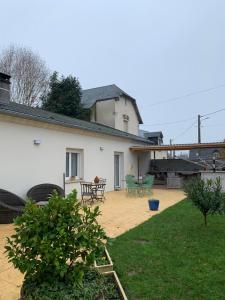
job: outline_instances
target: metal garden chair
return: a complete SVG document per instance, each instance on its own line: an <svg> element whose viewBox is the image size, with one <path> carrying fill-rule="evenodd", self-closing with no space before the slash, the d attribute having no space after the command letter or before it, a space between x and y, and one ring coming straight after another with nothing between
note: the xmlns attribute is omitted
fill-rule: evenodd
<svg viewBox="0 0 225 300"><path fill-rule="evenodd" d="M133 196L131 195L136 196L138 192L139 194L140 188L140 187L135 181L135 180L134 176L130 175L126 175L125 179L126 181L126 186L128 195Z"/></svg>
<svg viewBox="0 0 225 300"><path fill-rule="evenodd" d="M145 193L151 195L152 192L151 192L154 180L154 176L150 175L147 175L144 179L143 184L142 182L142 187L143 193Z"/></svg>

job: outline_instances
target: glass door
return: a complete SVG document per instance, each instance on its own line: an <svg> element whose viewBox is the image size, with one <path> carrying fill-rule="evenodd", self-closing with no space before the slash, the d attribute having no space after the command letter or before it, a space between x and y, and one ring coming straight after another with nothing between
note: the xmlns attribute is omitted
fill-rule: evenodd
<svg viewBox="0 0 225 300"><path fill-rule="evenodd" d="M114 186L115 188L119 188L121 187L120 168L120 154L114 154Z"/></svg>

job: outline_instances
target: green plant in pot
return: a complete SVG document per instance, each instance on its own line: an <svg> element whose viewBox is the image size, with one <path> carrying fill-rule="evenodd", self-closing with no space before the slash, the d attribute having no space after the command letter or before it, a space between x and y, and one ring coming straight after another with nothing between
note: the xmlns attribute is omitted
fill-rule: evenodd
<svg viewBox="0 0 225 300"><path fill-rule="evenodd" d="M37 207L34 203L28 202L25 208L23 215L15 219L15 233L11 237L7 239L6 251L10 262L25 275L22 290L22 299L30 300L65 299L96 299L105 291L105 279L91 268L95 259L103 251L107 238L103 229L98 223L96 219L100 213L99 208L92 209L86 206L82 206L77 200L77 195L75 190L65 198L64 198L55 193L51 197L48 204L42 208Z"/></svg>

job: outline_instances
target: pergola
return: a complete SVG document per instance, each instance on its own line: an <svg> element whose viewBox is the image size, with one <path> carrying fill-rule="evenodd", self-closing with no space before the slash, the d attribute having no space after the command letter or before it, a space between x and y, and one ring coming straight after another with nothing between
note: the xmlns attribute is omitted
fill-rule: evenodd
<svg viewBox="0 0 225 300"><path fill-rule="evenodd" d="M182 144L162 145L158 145L138 146L134 146L130 147L130 150L137 153L138 155L138 179L139 177L139 154L143 152L154 151L161 151L182 150L201 149L207 149L218 148L216 149L222 148L220 149L224 148L225 150L225 142L212 142L210 143L196 143Z"/></svg>
<svg viewBox="0 0 225 300"><path fill-rule="evenodd" d="M213 142L209 143L199 143L182 144L162 145L158 145L138 146L134 146L130 147L130 150L136 152L158 151L163 151L178 150L182 150L201 149L220 148L225 148L225 142Z"/></svg>

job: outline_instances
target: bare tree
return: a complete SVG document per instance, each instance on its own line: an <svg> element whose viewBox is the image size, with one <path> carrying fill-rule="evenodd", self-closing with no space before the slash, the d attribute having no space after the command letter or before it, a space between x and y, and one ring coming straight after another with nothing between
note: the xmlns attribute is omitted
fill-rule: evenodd
<svg viewBox="0 0 225 300"><path fill-rule="evenodd" d="M18 103L23 104L30 106L37 106L40 101L40 96L45 92L48 87L49 81L49 77L50 73L44 61L40 57L39 55L33 52L28 48L15 46L13 45L5 49L0 56L0 71L11 75L11 100Z"/></svg>

